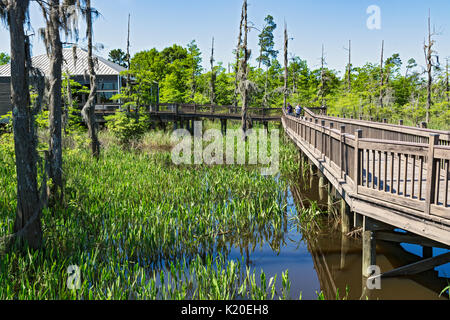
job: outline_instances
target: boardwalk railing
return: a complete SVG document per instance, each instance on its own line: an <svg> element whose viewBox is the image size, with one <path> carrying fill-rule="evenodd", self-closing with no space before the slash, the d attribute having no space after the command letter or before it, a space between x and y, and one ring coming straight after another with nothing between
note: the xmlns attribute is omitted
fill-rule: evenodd
<svg viewBox="0 0 450 320"><path fill-rule="evenodd" d="M426 137L427 143L419 142L412 142L395 139L385 133L383 138L377 136L379 128L377 123L372 123L373 128L366 124L353 123L349 125L330 117L311 116L307 109L306 117L298 118L284 114L282 120L285 129L291 137L301 143L316 159L320 159L331 171L334 177L344 180L350 187L354 196L362 196L401 206L410 210L450 220L449 191L449 177L450 145L438 145L443 136L437 133L431 133ZM395 136L401 139L415 134L413 129L403 136ZM386 128L386 132L393 131L393 128ZM420 137L425 138L421 131ZM369 133L365 132L372 129Z"/></svg>
<svg viewBox="0 0 450 320"><path fill-rule="evenodd" d="M144 112L157 113L172 113L178 115L204 115L215 116L213 115L222 116L232 116L236 117L241 115L242 110L240 107L232 106L205 105L189 104L181 104L162 103L142 107ZM271 118L281 118L282 112L282 108L248 108L248 115L251 117L257 117L262 118L266 117ZM116 112L115 110L101 108L96 110L96 114L102 116L112 114Z"/></svg>
<svg viewBox="0 0 450 320"><path fill-rule="evenodd" d="M417 128L399 125L361 120L342 118L337 118L328 116L321 114L317 114L317 110L305 108L305 116L314 120L317 119L319 122L323 120L325 121L325 125L329 126L329 122L333 122L337 128L341 125L345 125L347 132L353 133L359 129L363 130L363 138L369 138L387 140L393 140L417 143L429 143L430 134L439 134L439 145L450 145L450 132L446 131L434 130L423 128Z"/></svg>

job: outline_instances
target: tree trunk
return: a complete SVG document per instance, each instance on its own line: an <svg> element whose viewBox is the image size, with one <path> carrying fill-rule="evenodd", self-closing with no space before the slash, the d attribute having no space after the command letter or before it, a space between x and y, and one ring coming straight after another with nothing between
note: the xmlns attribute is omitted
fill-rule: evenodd
<svg viewBox="0 0 450 320"><path fill-rule="evenodd" d="M433 65L432 60L432 54L433 52L432 47L434 43L431 39L432 35L431 34L431 18L429 14L428 21L428 46L425 46L426 53L427 70L427 74L428 78L427 83L427 96L426 117L426 122L429 123L430 117L430 110L432 103L432 98L431 94L432 84L433 79L432 78L432 69Z"/></svg>
<svg viewBox="0 0 450 320"><path fill-rule="evenodd" d="M324 65L325 64L324 51L324 45L322 45L321 65L321 102L321 104L322 108L324 105L324 101L325 85Z"/></svg>
<svg viewBox="0 0 450 320"><path fill-rule="evenodd" d="M70 75L68 69L67 72L67 81L66 92L67 90L65 101L66 99L66 101L63 114L63 125L64 133L67 134L67 127L69 119L69 114L70 110L73 106L73 99L71 86L70 79Z"/></svg>
<svg viewBox="0 0 450 320"><path fill-rule="evenodd" d="M212 48L210 62L211 66L211 70L210 89L210 102L213 106L215 103L215 98L216 100L215 91L215 87L216 75L214 69L214 37L212 40Z"/></svg>
<svg viewBox="0 0 450 320"><path fill-rule="evenodd" d="M63 61L62 46L60 34L59 0L50 0L50 18L47 22L47 28L48 42L47 47L51 49L47 54L49 55L50 63L49 84L50 82L49 99L49 131L50 135L49 148L49 178L51 178L53 183L50 192L51 197L55 199L61 200L63 196L62 161L62 65Z"/></svg>
<svg viewBox="0 0 450 320"><path fill-rule="evenodd" d="M283 106L286 111L287 106L288 80L288 37L287 25L285 22L284 37L284 86L283 90L284 98Z"/></svg>
<svg viewBox="0 0 450 320"><path fill-rule="evenodd" d="M242 40L242 32L244 20L244 9L243 7L241 14L240 27L238 39L238 43L236 51L236 56L235 77L235 81L234 102L234 106L237 107L238 103L238 90L239 92L238 86L239 78L240 60L240 56Z"/></svg>
<svg viewBox="0 0 450 320"><path fill-rule="evenodd" d="M88 65L90 77L90 93L87 101L82 110L82 116L88 127L88 133L91 140L91 150L94 157L99 158L100 154L100 144L97 135L97 125L95 117L95 99L97 91L97 85L95 69L93 57L92 30L92 21L91 2L90 0L86 0L87 14L86 18L87 22L88 53Z"/></svg>
<svg viewBox="0 0 450 320"><path fill-rule="evenodd" d="M380 107L381 110L384 106L383 101L384 89L383 91L384 81L384 72L383 68L384 58L384 39L382 42L381 56L380 67ZM377 115L378 117L378 114Z"/></svg>
<svg viewBox="0 0 450 320"><path fill-rule="evenodd" d="M448 58L446 61L446 100L448 105L450 101L449 91L450 91L449 77L448 68L449 67L448 62Z"/></svg>
<svg viewBox="0 0 450 320"><path fill-rule="evenodd" d="M348 91L351 92L351 69L352 71L351 62L351 40L349 40L349 54L348 71L348 87Z"/></svg>
<svg viewBox="0 0 450 320"><path fill-rule="evenodd" d="M40 220L41 214L41 205L37 182L37 154L36 149L37 141L34 124L34 117L30 107L29 82L29 66L27 62L29 54L29 42L25 35L24 26L29 5L29 0L10 0L8 8L8 21L10 34L11 60L11 100L13 108L13 121L17 178L17 210L14 231L20 244L26 243L32 248L36 249L42 246L42 229Z"/></svg>
<svg viewBox="0 0 450 320"><path fill-rule="evenodd" d="M244 20L244 38L243 47L244 57L242 65L242 71L241 69L242 75L241 79L242 97L243 102L242 109L242 129L244 133L243 139L246 140L246 133L248 126L248 87L247 83L248 67L249 52L247 48L248 40L248 31L247 8L247 0L244 0L243 12Z"/></svg>

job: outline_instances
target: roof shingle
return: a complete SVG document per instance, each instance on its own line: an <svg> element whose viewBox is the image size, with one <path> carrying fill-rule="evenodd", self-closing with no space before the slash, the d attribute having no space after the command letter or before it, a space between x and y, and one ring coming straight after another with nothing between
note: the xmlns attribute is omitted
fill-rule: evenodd
<svg viewBox="0 0 450 320"><path fill-rule="evenodd" d="M77 59L76 60L76 65L75 62L72 48L63 48L63 72L68 72L72 76L83 76L88 73L88 54L86 50L77 47L76 52ZM118 75L127 69L103 58L94 55L94 57L98 59L98 64L95 69L97 75ZM50 69L50 60L46 54L32 57L32 62L33 66L39 69L46 74L48 74ZM10 64L0 66L0 77L11 77Z"/></svg>

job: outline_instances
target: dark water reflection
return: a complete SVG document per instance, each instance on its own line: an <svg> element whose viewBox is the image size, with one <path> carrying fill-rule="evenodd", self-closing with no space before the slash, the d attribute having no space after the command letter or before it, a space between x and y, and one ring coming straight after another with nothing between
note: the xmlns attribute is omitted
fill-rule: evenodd
<svg viewBox="0 0 450 320"><path fill-rule="evenodd" d="M318 299L318 293L322 291L326 299L336 299L337 291L342 299L348 291L348 299L352 300L361 298L363 286L362 269L362 247L360 238L343 236L340 230L338 221L325 214L320 223L321 227L317 230L301 232L295 218L302 207L308 207L311 201L316 201L322 209L327 210L327 191L325 187L319 187L319 177L309 175L304 178L299 178L286 194L288 205L286 212L284 232L280 248L272 249L269 243L261 243L254 248L242 249L242 246L232 248L228 258L241 260L242 255L247 256L246 263L257 272L263 269L268 279L277 274L278 291L281 286L281 272L288 270L291 283L291 298L298 299L301 293L303 299ZM450 263L434 269L414 276L383 279L381 283L381 290L372 290L370 299L398 299L402 300L419 299L448 299L448 295L439 297L440 293L450 282ZM399 244L381 241L377 241L377 263L383 272L418 261L421 257L422 246L407 244ZM435 248L432 254L437 255L447 251Z"/></svg>

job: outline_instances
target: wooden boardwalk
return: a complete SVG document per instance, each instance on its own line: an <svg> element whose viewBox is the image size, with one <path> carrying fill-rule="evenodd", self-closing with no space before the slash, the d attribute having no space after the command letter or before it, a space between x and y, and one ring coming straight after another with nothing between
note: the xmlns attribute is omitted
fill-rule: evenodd
<svg viewBox="0 0 450 320"><path fill-rule="evenodd" d="M194 121L200 119L217 119L222 121L233 120L242 120L241 107L229 106L203 105L189 104L175 104L161 103L154 105L145 107L143 113L148 114L156 121L165 122L181 122ZM281 122L282 108L249 108L248 113L249 119L254 122L258 122L265 123L274 121ZM100 123L105 123L105 118L104 117L115 113L117 110L96 110L97 121Z"/></svg>
<svg viewBox="0 0 450 320"><path fill-rule="evenodd" d="M350 207L351 211L450 246L450 192L449 187L450 133L446 132L355 120L329 117L315 114L306 109L306 117L298 118L285 114L282 119L283 126L287 134L315 166L319 169L342 196Z"/></svg>

